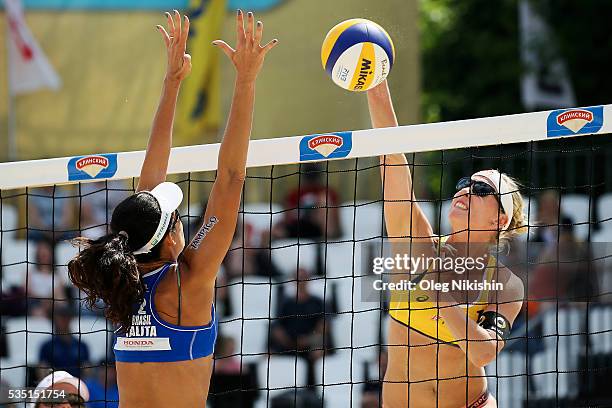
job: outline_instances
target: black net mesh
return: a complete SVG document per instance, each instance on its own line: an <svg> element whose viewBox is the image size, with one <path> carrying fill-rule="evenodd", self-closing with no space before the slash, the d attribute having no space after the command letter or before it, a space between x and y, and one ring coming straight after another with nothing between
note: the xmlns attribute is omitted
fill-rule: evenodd
<svg viewBox="0 0 612 408"><path fill-rule="evenodd" d="M217 278L216 305L220 323L209 400L210 407L241 406L366 407L381 406L387 360L399 358L393 347L410 349L412 366L406 363L406 389L431 389L429 401L411 400L411 406L468 406L474 402L471 377L487 377L487 389L501 407L546 406L612 406L608 377L612 368L612 244L612 138L610 134L414 154L407 154L417 201L437 234L451 232L447 215L457 179L485 168L499 169L520 181L529 233L513 240L499 259L524 282L525 300L502 351L482 372L469 370L466 356L458 362L447 350L448 345L434 340L433 375L422 374L418 345L395 344L389 340L388 298L373 291L372 258L381 255L386 241L379 160L371 158L249 169L235 237ZM51 368L65 370L86 380L94 406L118 406L113 353L113 327L103 318L102 309L88 310L82 304L83 295L67 280L66 264L78 251L66 240L80 235L95 237L105 233L115 204L134 191L135 179L0 191L1 301L0 372L3 402L8 402L8 391L35 385ZM181 217L188 240L199 228L215 174L211 172L170 176L186 193ZM446 376L448 364L461 366L467 374Z"/></svg>

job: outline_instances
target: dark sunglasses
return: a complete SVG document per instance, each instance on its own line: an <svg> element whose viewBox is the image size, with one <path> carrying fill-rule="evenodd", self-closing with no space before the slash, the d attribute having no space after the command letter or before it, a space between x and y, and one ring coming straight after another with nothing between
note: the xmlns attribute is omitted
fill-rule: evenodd
<svg viewBox="0 0 612 408"><path fill-rule="evenodd" d="M472 180L471 177L463 177L457 182L456 186L456 190L459 191L465 188L469 187L472 194L483 197L489 195L494 195L499 204L503 211L503 207L501 207L501 203L499 197L495 188L485 182Z"/></svg>
<svg viewBox="0 0 612 408"><path fill-rule="evenodd" d="M463 177L457 182L456 186L456 190L459 191L467 187L471 187L471 192L476 195L480 196L484 196L494 194L496 194L496 190L493 187L486 183L481 181L475 181L468 177Z"/></svg>

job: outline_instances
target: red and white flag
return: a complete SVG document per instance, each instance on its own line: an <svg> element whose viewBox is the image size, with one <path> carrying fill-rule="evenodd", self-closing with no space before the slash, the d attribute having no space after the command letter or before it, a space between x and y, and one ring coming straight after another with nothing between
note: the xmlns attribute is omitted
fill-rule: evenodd
<svg viewBox="0 0 612 408"><path fill-rule="evenodd" d="M9 33L8 38L9 92L13 95L31 92L44 88L56 90L61 86L61 80L45 56L25 22L22 4L20 0L4 0L8 29Z"/></svg>

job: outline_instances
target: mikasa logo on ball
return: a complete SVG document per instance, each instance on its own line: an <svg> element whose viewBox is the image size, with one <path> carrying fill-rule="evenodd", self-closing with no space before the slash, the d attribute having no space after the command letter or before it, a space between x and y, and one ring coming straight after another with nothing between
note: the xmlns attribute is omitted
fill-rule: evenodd
<svg viewBox="0 0 612 408"><path fill-rule="evenodd" d="M369 76L373 73L371 69L372 67L372 61L369 60L364 58L365 59L362 59L361 67L357 81L357 85L353 88L356 90L364 89L363 88Z"/></svg>

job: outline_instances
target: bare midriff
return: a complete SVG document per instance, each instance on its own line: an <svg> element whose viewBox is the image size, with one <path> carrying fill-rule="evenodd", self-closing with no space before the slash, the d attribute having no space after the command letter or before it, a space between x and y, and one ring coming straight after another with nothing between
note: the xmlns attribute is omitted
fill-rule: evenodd
<svg viewBox="0 0 612 408"><path fill-rule="evenodd" d="M458 408L467 406L486 391L487 387L484 369L475 366L468 361L466 355L459 347L439 342L390 319L389 323L388 362L383 388L383 404L385 408L407 407L430 408Z"/></svg>

